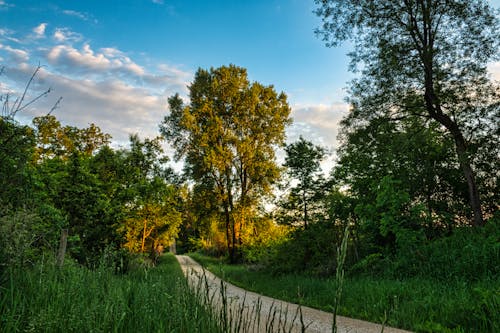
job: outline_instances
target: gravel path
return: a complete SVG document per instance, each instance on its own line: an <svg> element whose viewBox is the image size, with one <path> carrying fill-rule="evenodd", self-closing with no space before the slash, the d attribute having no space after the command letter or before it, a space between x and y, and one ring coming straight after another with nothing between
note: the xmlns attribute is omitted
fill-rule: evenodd
<svg viewBox="0 0 500 333"><path fill-rule="evenodd" d="M220 316L228 318L227 325L232 327L232 331L249 332L331 332L333 316L327 312L278 300L251 292L222 281L211 273L205 270L194 260L187 256L178 255L177 259L191 286L195 287L205 298L209 298L212 306L216 307L216 311ZM339 316L337 316L337 333L378 333L382 332L387 333L402 333L408 331L387 327L382 328L380 324ZM225 297L221 297L224 293Z"/></svg>

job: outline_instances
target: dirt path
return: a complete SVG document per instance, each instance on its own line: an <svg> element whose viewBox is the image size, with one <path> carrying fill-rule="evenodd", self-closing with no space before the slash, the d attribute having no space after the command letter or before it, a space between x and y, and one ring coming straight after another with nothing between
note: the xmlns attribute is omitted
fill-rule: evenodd
<svg viewBox="0 0 500 333"><path fill-rule="evenodd" d="M239 326L241 332L303 332L302 328L306 327L305 332L331 332L333 316L329 313L315 309L286 302L257 294L240 288L228 283L224 282L211 273L205 270L190 257L179 255L177 259L191 286L195 287L201 295L208 295L213 305L217 308L216 312L220 313L221 317L229 318L227 324L234 329ZM382 326L370 322L337 316L337 332L342 333L378 333L382 332ZM402 333L408 331L387 327L383 327L383 333ZM222 300L227 299L227 303Z"/></svg>

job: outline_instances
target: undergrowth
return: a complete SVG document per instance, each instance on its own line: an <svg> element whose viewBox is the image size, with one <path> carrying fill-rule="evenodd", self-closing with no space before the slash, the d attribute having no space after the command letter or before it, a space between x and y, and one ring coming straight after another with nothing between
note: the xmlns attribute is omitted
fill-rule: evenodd
<svg viewBox="0 0 500 333"><path fill-rule="evenodd" d="M155 268L139 267L125 274L117 274L111 269L103 267L92 270L70 263L59 269L51 263L41 262L32 268L23 270L10 270L3 277L0 293L0 326L2 332L193 332L216 332L221 331L214 317L199 303L195 294L190 291L174 256L168 254L163 256L159 265Z"/></svg>
<svg viewBox="0 0 500 333"><path fill-rule="evenodd" d="M421 332L500 332L500 279L489 278L473 282L457 279L446 281L417 277L402 279L386 278L366 275L362 276L349 275L344 280L342 301L337 312L341 315L380 323L384 322L390 326ZM228 265L224 259L211 258L196 253L190 255L209 270L236 285L268 296L321 309L330 312L335 298L336 287L334 278L323 278L300 273L290 273L278 275L246 265Z"/></svg>

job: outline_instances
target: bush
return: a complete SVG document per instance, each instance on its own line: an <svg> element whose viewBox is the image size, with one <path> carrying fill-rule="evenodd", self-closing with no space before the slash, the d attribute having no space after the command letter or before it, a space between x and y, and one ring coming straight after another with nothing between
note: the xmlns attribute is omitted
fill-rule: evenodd
<svg viewBox="0 0 500 333"><path fill-rule="evenodd" d="M328 222L319 222L309 225L308 229L297 229L292 233L287 241L279 245L275 255L269 262L268 268L275 273L307 272L314 275L325 276L334 273L336 268L336 261L337 249L342 233L341 229Z"/></svg>
<svg viewBox="0 0 500 333"><path fill-rule="evenodd" d="M464 227L456 228L451 235L423 242L410 243L414 246L409 246L398 249L395 253L383 255L379 253L370 254L351 267L350 273L356 275L378 275L398 279L412 277L421 277L435 279L442 281L456 280L475 281L486 279L494 279L500 275L500 224L498 218L492 218L483 228Z"/></svg>
<svg viewBox="0 0 500 333"><path fill-rule="evenodd" d="M0 212L0 266L2 270L8 267L19 267L34 263L39 252L34 245L41 236L36 231L36 227L41 221L37 215L29 211L23 210L14 211L9 209Z"/></svg>

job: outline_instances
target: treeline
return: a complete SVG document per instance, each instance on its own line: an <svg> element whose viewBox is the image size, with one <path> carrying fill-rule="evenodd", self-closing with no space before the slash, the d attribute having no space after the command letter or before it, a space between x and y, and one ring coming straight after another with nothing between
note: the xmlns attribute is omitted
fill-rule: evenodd
<svg viewBox="0 0 500 333"><path fill-rule="evenodd" d="M285 147L286 159L283 170L290 178L276 203L279 208L267 215L258 210L272 192L267 185L280 183L274 154L258 153L283 142L281 123L287 123L289 111L275 102L251 99L253 86L246 81L246 74L233 66L198 72L190 91L190 103L185 106L177 96L170 100L171 113L163 123L163 134L173 142L179 157L185 158L187 175L194 183L191 214L181 233L184 244L194 244L210 252L228 255L231 262L243 260L265 264L278 271L310 271L325 275L335 271L336 249L344 228L348 226L351 230L350 265L353 271L375 271L384 267L398 276L414 274L425 267L430 275L447 276L462 269L473 277L496 276L499 267L498 228L500 150L499 146L500 86L488 73L488 64L498 59L500 25L497 13L486 1L388 1L378 4L368 1L359 1L354 4L333 0L317 2L316 14L322 19L322 26L315 31L330 46L336 46L345 41L352 41L351 68L358 75L349 85L349 114L342 120L336 164L331 174L323 179L318 168L326 150L302 139ZM255 129L266 128L264 135Z"/></svg>
<svg viewBox="0 0 500 333"><path fill-rule="evenodd" d="M327 276L336 270L336 249L345 228L350 228L349 265L353 271L372 271L388 265L395 274L412 274L422 267L435 267L428 272L455 272L461 261L472 276L498 274L499 244L500 87L488 74L487 66L498 54L500 24L494 10L484 1L417 1L413 2L387 1L387 5L375 5L370 1L360 1L354 6L334 0L318 2L317 14L324 21L317 33L331 46L353 39L352 65L360 75L349 84L350 111L342 120L335 166L330 175L322 175L320 165L327 151L302 138L286 146L285 129L292 121L286 95L257 82L250 82L245 69L232 65L198 70L190 86L188 103L175 94L168 99L169 111L159 126L160 138L143 140L132 135L129 149L114 149L109 146L110 138L93 125L83 129L62 125L51 115L35 118L31 127L15 122L15 114L25 108L21 100L11 106L5 98L0 133L0 181L2 262L26 262L39 251L56 248L61 228L69 228L70 254L80 262L90 264L107 249L118 256L122 248L132 252L149 252L166 245L177 236L179 249L187 251L201 250L218 255L226 255L232 263L247 261L271 267L277 271L308 271ZM175 149L175 158L184 163L183 182L168 169L162 149L162 139ZM285 164L278 165L275 152L284 147ZM270 214L269 203L276 207Z"/></svg>
<svg viewBox="0 0 500 333"><path fill-rule="evenodd" d="M181 223L181 204L184 191L173 172L166 164L169 159L163 154L161 138L141 140L137 135L130 136L130 148L114 149L110 146L110 137L93 124L86 128L64 126L51 114L34 118L32 125L23 125L15 120L15 115L23 106L5 103L0 121L0 208L0 264L2 268L33 264L44 255L52 255L58 250L61 230L68 229L69 234L67 255L90 267L100 264L99 260L107 260L109 264L126 269L129 253L151 253L160 246L168 246L176 235Z"/></svg>

